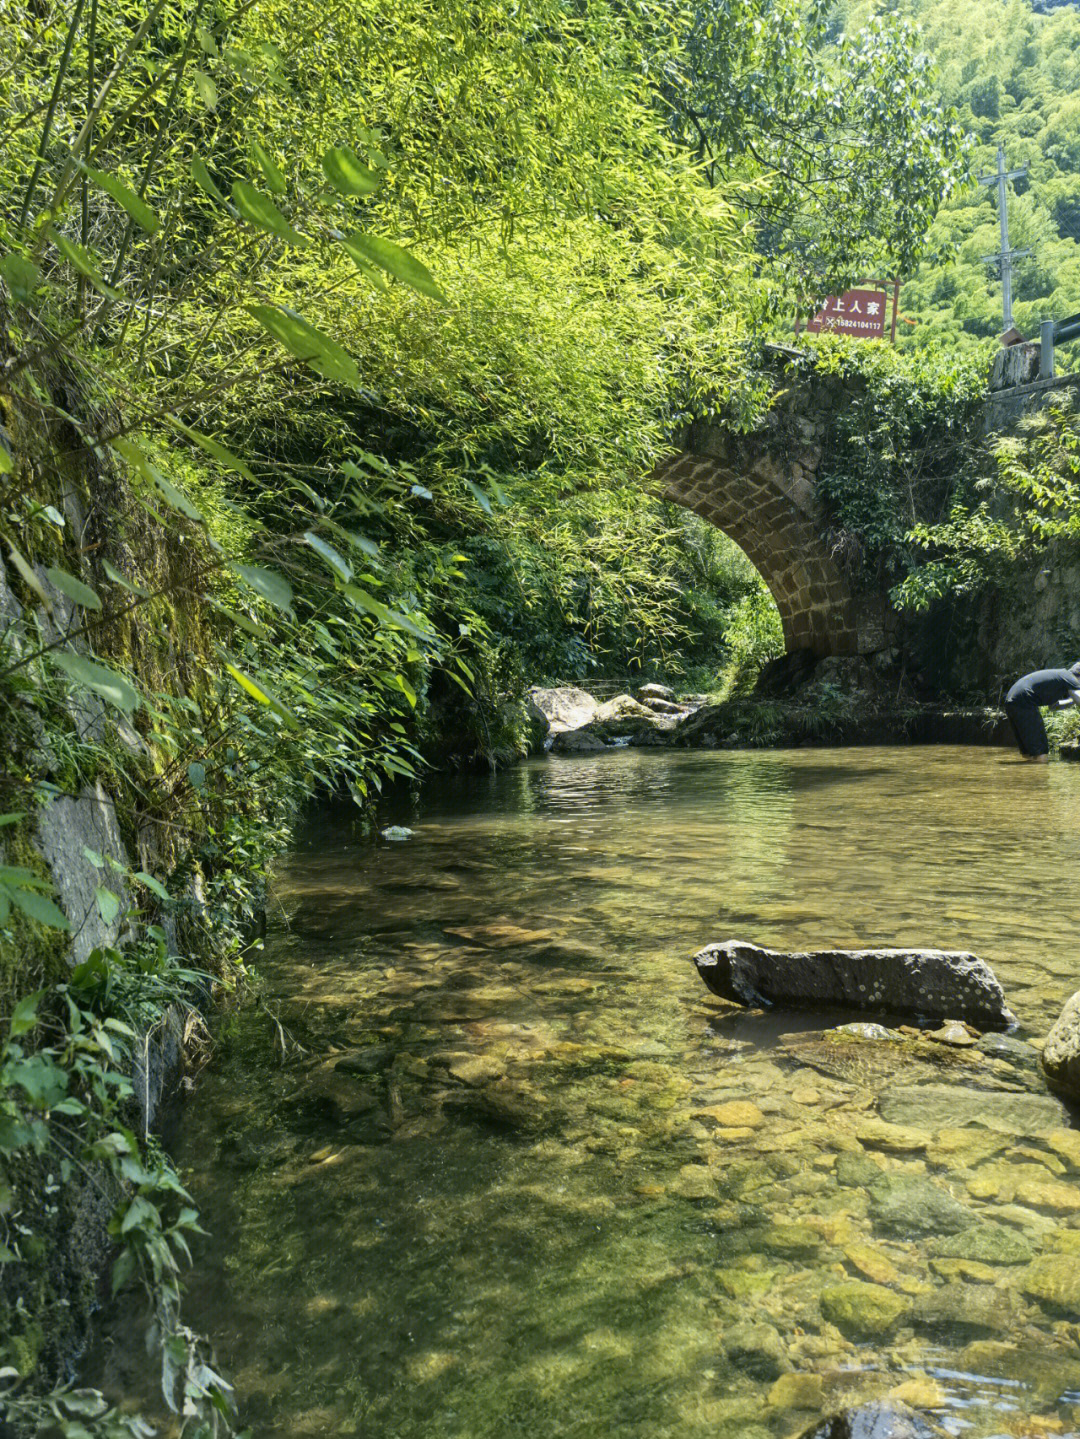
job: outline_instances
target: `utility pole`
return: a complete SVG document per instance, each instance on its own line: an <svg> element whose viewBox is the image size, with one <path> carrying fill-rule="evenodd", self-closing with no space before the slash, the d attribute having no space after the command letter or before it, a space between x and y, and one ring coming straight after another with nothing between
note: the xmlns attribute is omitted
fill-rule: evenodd
<svg viewBox="0 0 1080 1439"><path fill-rule="evenodd" d="M1007 171L1003 146L998 146L996 172L979 177L979 183L997 186L1001 242L999 253L981 257L983 263L996 263L1000 264L1003 292L1004 332L1013 328L1012 302L1012 264L1014 260L1029 255L1031 250L1011 250L1009 243L1007 202L1007 181L1027 175L1027 165L1017 170Z"/></svg>

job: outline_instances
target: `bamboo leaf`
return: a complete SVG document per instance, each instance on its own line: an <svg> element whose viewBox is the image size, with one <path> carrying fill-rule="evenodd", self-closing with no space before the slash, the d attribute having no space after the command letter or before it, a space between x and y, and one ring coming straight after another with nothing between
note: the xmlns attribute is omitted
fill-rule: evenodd
<svg viewBox="0 0 1080 1439"><path fill-rule="evenodd" d="M281 170L267 150L257 141L252 141L252 154L255 161L263 175L271 192L275 194L285 194L287 188L284 175Z"/></svg>
<svg viewBox="0 0 1080 1439"><path fill-rule="evenodd" d="M131 593L144 598L148 597L150 592L145 588L128 579L107 560L102 560L102 567L107 577L110 581Z"/></svg>
<svg viewBox="0 0 1080 1439"><path fill-rule="evenodd" d="M304 534L304 541L330 565L333 570L346 582L351 580L354 572L350 564L331 546L310 530Z"/></svg>
<svg viewBox="0 0 1080 1439"><path fill-rule="evenodd" d="M75 652L61 652L50 655L51 663L63 672L73 681L90 689L109 704L127 714L133 713L141 702L141 697L128 680L108 667L98 664Z"/></svg>
<svg viewBox="0 0 1080 1439"><path fill-rule="evenodd" d="M9 888L5 892L11 903L28 917L41 924L64 931L70 931L71 926L66 917L53 901L46 896L27 889Z"/></svg>
<svg viewBox="0 0 1080 1439"><path fill-rule="evenodd" d="M9 1033L11 1038L17 1038L28 1032L35 1027L38 1017L38 1009L45 992L41 990L33 994L26 996L17 1003L14 1009L10 1023Z"/></svg>
<svg viewBox="0 0 1080 1439"><path fill-rule="evenodd" d="M261 567L231 563L230 567L256 594L277 608L291 615L293 596L291 587L286 579L278 572Z"/></svg>
<svg viewBox="0 0 1080 1439"><path fill-rule="evenodd" d="M47 612L52 613L52 602L33 568L14 545L9 544L9 558L22 579L33 592L37 594Z"/></svg>
<svg viewBox="0 0 1080 1439"><path fill-rule="evenodd" d="M145 871L139 871L134 874L136 879L160 899L167 902L170 898L168 891L160 881Z"/></svg>
<svg viewBox="0 0 1080 1439"><path fill-rule="evenodd" d="M150 207L133 191L115 176L86 165L82 168L98 187L110 195L147 234L155 234L160 228L160 222Z"/></svg>
<svg viewBox="0 0 1080 1439"><path fill-rule="evenodd" d="M207 109L215 112L218 102L218 91L216 85L209 75L202 71L194 71L193 78L198 95Z"/></svg>
<svg viewBox="0 0 1080 1439"><path fill-rule="evenodd" d="M116 437L109 444L127 460L158 490L169 506L193 521L204 523L204 518L199 510L180 490L164 477L141 448L127 437Z"/></svg>
<svg viewBox="0 0 1080 1439"><path fill-rule="evenodd" d="M471 480L465 479L464 484L484 512L489 515L493 515L493 510L489 498L485 492Z"/></svg>
<svg viewBox="0 0 1080 1439"><path fill-rule="evenodd" d="M380 187L384 177L369 168L361 162L352 150L347 147L333 147L326 152L322 160L323 171L334 188L345 195L365 195Z"/></svg>
<svg viewBox="0 0 1080 1439"><path fill-rule="evenodd" d="M293 356L308 363L326 379L354 388L359 386L360 378L356 363L346 351L293 311L265 305L252 305L247 308L255 319Z"/></svg>
<svg viewBox="0 0 1080 1439"><path fill-rule="evenodd" d="M194 156L190 163L190 172L193 179L200 189L210 198L223 205L227 203L225 196L214 182L201 158Z"/></svg>
<svg viewBox="0 0 1080 1439"><path fill-rule="evenodd" d="M273 697L269 691L256 681L227 660L224 665L228 673L242 690L259 703L268 707L282 718L290 728L299 728L297 719L289 710Z"/></svg>
<svg viewBox="0 0 1080 1439"><path fill-rule="evenodd" d="M205 452L213 457L225 468L239 474L253 484L257 483L253 474L247 464L235 455L219 442L187 425L174 416L168 416L167 422Z"/></svg>
<svg viewBox="0 0 1080 1439"><path fill-rule="evenodd" d="M101 600L94 590L75 577L63 570L56 568L48 568L45 572L51 584L58 590L79 605L97 611L102 609Z"/></svg>
<svg viewBox="0 0 1080 1439"><path fill-rule="evenodd" d="M244 220L298 248L305 248L311 242L293 228L269 198L263 195L246 181L234 181L231 190L233 201L240 215Z"/></svg>
<svg viewBox="0 0 1080 1439"><path fill-rule="evenodd" d="M374 264L420 293L442 303L447 303L446 299L428 268L409 251L384 238L357 233L342 241L344 247L353 258Z"/></svg>
<svg viewBox="0 0 1080 1439"><path fill-rule="evenodd" d="M116 302L123 298L120 291L108 285L101 276L91 254L81 246L50 227L50 235L62 255L71 265L88 279L95 290L111 301Z"/></svg>
<svg viewBox="0 0 1080 1439"><path fill-rule="evenodd" d="M121 903L120 898L111 890L103 886L98 886L95 890L95 898L98 910L102 920L107 926L111 926L119 914Z"/></svg>
<svg viewBox="0 0 1080 1439"><path fill-rule="evenodd" d="M26 304L33 298L34 292L40 285L42 280L41 272L37 264L17 251L11 251L0 259L0 275L15 301L20 304Z"/></svg>

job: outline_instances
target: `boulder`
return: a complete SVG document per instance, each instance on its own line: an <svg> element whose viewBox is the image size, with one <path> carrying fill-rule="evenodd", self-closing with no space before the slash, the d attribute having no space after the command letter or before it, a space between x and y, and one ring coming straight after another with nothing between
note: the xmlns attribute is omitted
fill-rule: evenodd
<svg viewBox="0 0 1080 1439"><path fill-rule="evenodd" d="M592 725L586 725L579 728L555 731L551 746L552 751L558 753L585 753L601 751L609 747L603 738L597 733Z"/></svg>
<svg viewBox="0 0 1080 1439"><path fill-rule="evenodd" d="M530 753L541 753L547 746L551 725L549 717L537 702L531 692L526 699L526 712L529 728L529 739Z"/></svg>
<svg viewBox="0 0 1080 1439"><path fill-rule="evenodd" d="M595 718L599 705L595 698L582 689L570 686L562 686L551 688L535 687L528 692L531 704L548 723L551 733L556 734L569 730L581 728Z"/></svg>
<svg viewBox="0 0 1080 1439"><path fill-rule="evenodd" d="M818 1421L800 1434L799 1439L944 1439L945 1431L930 1423L898 1401L878 1401L856 1407Z"/></svg>
<svg viewBox="0 0 1080 1439"><path fill-rule="evenodd" d="M809 952L779 952L734 939L708 945L692 958L709 991L732 1002L747 1005L781 1005L795 1007L843 1007L943 1019L947 1017L966 1019L982 1028L1006 1029L1017 1021L1005 1003L1003 990L989 966L972 954L934 950L828 950Z"/></svg>
<svg viewBox="0 0 1080 1439"><path fill-rule="evenodd" d="M640 702L647 704L656 700L668 702L675 702L675 692L670 687L656 683L647 683L637 688L636 697Z"/></svg>
<svg viewBox="0 0 1080 1439"><path fill-rule="evenodd" d="M1066 1002L1060 1016L1051 1029L1042 1052L1042 1065L1048 1084L1057 1091L1075 1099L1080 1099L1080 990Z"/></svg>

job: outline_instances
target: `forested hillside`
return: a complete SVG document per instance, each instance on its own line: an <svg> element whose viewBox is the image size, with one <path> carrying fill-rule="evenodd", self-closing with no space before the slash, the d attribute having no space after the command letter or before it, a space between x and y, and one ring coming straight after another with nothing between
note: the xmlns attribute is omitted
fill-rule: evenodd
<svg viewBox="0 0 1080 1439"><path fill-rule="evenodd" d="M975 177L995 170L997 146L1004 146L1009 169L1028 167L1028 176L1014 181L1009 206L1010 242L1015 249L1031 249L1031 256L1017 260L1014 272L1014 318L1024 334L1037 336L1040 319L1064 317L1080 311L1080 39L1080 11L1073 5L1033 7L1028 0L989 0L985 5L963 0L901 0L893 9L918 24L922 42L935 63L942 99L957 107L960 125L973 137L968 159ZM969 183L944 204L930 232L928 257L902 291L900 341L930 347L964 344L1001 333L1001 289L997 266L980 259L1001 249L995 188ZM841 1L834 14L837 27L859 26L874 7Z"/></svg>

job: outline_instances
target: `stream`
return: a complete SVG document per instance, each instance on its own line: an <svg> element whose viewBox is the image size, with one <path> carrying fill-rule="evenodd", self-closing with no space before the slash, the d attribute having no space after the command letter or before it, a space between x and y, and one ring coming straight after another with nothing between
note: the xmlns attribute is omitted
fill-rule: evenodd
<svg viewBox="0 0 1080 1439"><path fill-rule="evenodd" d="M788 1439L836 1404L894 1393L958 1436L1080 1435L1080 1133L1043 1085L1024 1037L1043 1035L1080 981L1076 924L1080 845L1080 765L1025 766L1004 750L937 747L704 753L636 750L533 761L494 775L437 777L387 819L414 831L403 843L363 838L345 808L313 812L279 878L259 1000L232 1016L184 1114L177 1160L213 1234L196 1251L186 1321L211 1335L254 1435L412 1439ZM707 994L689 959L707 941L734 936L782 948L885 945L971 949L992 964L1021 1023L1017 1037L965 1047L831 1030L859 1015L740 1011Z"/></svg>

